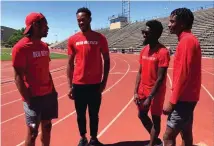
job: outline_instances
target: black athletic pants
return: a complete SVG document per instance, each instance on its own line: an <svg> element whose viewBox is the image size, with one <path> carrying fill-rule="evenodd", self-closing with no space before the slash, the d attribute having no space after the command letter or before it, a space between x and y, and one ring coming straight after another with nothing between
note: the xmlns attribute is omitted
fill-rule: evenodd
<svg viewBox="0 0 214 146"><path fill-rule="evenodd" d="M81 136L85 135L87 131L86 130L86 111L87 107L88 107L90 122L90 134L93 138L97 136L99 119L99 111L101 103L101 99L100 84L86 85L80 85L74 84L73 87L73 93L72 93L74 98L76 111L77 115L77 119L79 130Z"/></svg>

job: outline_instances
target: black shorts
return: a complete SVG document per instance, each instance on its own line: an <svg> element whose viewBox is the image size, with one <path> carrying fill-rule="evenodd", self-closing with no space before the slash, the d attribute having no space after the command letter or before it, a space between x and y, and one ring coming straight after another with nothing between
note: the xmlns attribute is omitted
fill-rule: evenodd
<svg viewBox="0 0 214 146"><path fill-rule="evenodd" d="M52 93L42 96L32 97L30 100L30 107L25 101L24 104L24 110L26 118L26 122L29 127L31 124L35 124L37 125L42 120L51 120L55 118L58 118L58 93Z"/></svg>
<svg viewBox="0 0 214 146"><path fill-rule="evenodd" d="M173 129L181 129L186 125L190 123L191 125L193 121L193 115L195 107L197 103L198 102L178 102L175 107L171 114L170 114L168 118L167 125L168 126Z"/></svg>

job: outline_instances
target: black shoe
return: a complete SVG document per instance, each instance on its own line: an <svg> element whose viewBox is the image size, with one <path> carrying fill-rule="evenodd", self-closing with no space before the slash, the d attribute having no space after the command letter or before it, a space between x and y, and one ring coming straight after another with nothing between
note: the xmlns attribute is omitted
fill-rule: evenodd
<svg viewBox="0 0 214 146"><path fill-rule="evenodd" d="M161 140L161 139L158 138L155 143L155 146L163 146L163 144Z"/></svg>
<svg viewBox="0 0 214 146"><path fill-rule="evenodd" d="M102 144L102 143L97 140L99 139L91 139L88 145L89 146L104 146L104 144Z"/></svg>
<svg viewBox="0 0 214 146"><path fill-rule="evenodd" d="M81 138L79 142L78 146L87 146L88 145L88 141L87 138Z"/></svg>
<svg viewBox="0 0 214 146"><path fill-rule="evenodd" d="M155 144L154 146L163 146L163 144L161 140L162 139L157 138L159 139L156 139ZM150 146L149 143L144 146Z"/></svg>

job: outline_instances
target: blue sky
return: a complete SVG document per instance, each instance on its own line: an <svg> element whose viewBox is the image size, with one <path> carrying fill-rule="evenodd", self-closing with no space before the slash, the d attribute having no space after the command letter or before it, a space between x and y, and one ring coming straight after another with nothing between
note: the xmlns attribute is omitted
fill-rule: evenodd
<svg viewBox="0 0 214 146"><path fill-rule="evenodd" d="M122 12L122 1L63 1L39 1L35 2L31 1L2 1L1 4L1 25L17 29L19 29L22 27L26 27L24 23L26 15L32 12L40 12L44 14L48 21L49 28L49 32L48 37L43 39L43 40L47 42L52 43L56 41L61 41L67 39L70 35L74 34L75 30L79 30L76 19L76 12L78 8L82 7L87 5L90 9L92 13L92 29L104 28L109 26L108 17ZM179 7L196 8L202 6L208 5L212 5L214 3L211 1L188 1L190 2L182 1L147 1L130 1L131 19L133 21L138 20L142 20L145 18L151 17L159 15L168 16L172 10Z"/></svg>

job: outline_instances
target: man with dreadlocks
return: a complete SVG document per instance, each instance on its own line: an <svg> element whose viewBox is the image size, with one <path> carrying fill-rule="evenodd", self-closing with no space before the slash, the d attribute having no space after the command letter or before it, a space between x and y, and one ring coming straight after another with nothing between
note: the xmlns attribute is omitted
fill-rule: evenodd
<svg viewBox="0 0 214 146"><path fill-rule="evenodd" d="M193 13L189 9L185 8L178 8L171 12L168 26L171 34L176 34L178 38L178 43L175 54L174 61L173 80L172 95L168 104L164 109L163 112L166 115L168 115L167 127L164 136L164 146L176 146L176 138L179 133L181 133L182 141L183 146L193 146L192 124L193 126L193 115L195 107L199 99L201 84L201 48L198 40L191 32L191 30L194 19Z"/></svg>

